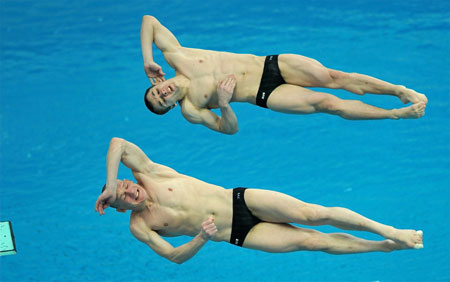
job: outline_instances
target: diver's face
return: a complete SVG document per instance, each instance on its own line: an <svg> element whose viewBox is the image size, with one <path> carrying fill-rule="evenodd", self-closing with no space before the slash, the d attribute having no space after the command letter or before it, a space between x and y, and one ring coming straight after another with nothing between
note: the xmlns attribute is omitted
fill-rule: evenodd
<svg viewBox="0 0 450 282"><path fill-rule="evenodd" d="M114 203L117 208L125 210L131 209L132 210L140 205L149 197L143 187L129 180L123 179L125 180L117 180L117 186L116 195L117 195L115 203Z"/></svg>
<svg viewBox="0 0 450 282"><path fill-rule="evenodd" d="M151 88L147 96L147 100L151 102L155 110L162 111L168 108L171 108L175 106L178 99L178 95L180 91L173 81L169 80L157 84Z"/></svg>

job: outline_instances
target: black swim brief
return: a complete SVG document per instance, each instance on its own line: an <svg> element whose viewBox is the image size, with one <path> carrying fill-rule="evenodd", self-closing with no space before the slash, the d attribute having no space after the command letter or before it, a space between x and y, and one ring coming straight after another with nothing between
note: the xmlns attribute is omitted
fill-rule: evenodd
<svg viewBox="0 0 450 282"><path fill-rule="evenodd" d="M245 202L244 195L246 188L240 187L233 189L233 207L232 228L230 240L230 243L238 246L242 246L247 235L252 228L262 220L254 216L248 208Z"/></svg>
<svg viewBox="0 0 450 282"><path fill-rule="evenodd" d="M281 75L280 70L278 64L278 55L271 55L266 57L262 76L258 92L257 91L256 104L262 107L267 108L267 101L272 91L280 85L286 83Z"/></svg>

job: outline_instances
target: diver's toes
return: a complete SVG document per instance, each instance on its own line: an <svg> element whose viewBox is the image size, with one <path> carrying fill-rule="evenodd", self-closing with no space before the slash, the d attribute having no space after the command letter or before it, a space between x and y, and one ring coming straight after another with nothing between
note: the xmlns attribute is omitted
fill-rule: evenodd
<svg viewBox="0 0 450 282"><path fill-rule="evenodd" d="M424 248L423 244L415 244L414 249L420 249Z"/></svg>

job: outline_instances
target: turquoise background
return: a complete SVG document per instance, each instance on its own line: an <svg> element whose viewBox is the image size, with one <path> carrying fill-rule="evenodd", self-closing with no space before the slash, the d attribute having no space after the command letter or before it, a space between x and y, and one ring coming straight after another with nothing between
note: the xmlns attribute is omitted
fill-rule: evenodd
<svg viewBox="0 0 450 282"><path fill-rule="evenodd" d="M449 95L450 85L450 1L268 1L259 3L239 1L56 1L2 0L0 4L0 220L11 220L16 238L18 255L0 257L0 281L450 281L449 261L450 137ZM228 188L243 186L276 190L321 205L347 207L377 221L398 227L424 230L425 249L421 250L339 256L308 252L273 254L239 248L226 243L208 243L194 258L180 266L159 257L144 245L133 238L128 229L128 215L109 210L101 218L94 211L94 204L105 181L105 159L109 141L114 136L122 137L140 146L153 161L167 165L182 173ZM141 19L144 14L154 15L175 34L182 46L261 55L280 53L296 53L315 58L330 68L366 74L425 93L429 100L425 117L418 120L349 121L325 114L302 116L286 115L246 104L231 104L239 119L240 130L236 135L226 136L186 122L177 108L163 117L150 114L143 104L143 94L149 83L143 71L139 37ZM346 99L356 99L385 108L402 107L401 102L393 97L371 95L359 96L339 90L327 91ZM170 78L174 73L164 61L159 51L154 57ZM175 247L188 241L189 237L168 239ZM361 237L378 240L378 236L360 232L352 232ZM131 173L121 166L120 177L131 178ZM323 232L335 232L334 228L322 227Z"/></svg>

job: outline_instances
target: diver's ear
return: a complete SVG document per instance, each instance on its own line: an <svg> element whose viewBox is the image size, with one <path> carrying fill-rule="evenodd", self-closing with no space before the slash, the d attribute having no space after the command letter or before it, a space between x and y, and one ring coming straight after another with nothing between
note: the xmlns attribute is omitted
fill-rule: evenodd
<svg viewBox="0 0 450 282"><path fill-rule="evenodd" d="M117 212L126 213L126 210L117 208L116 209Z"/></svg>

